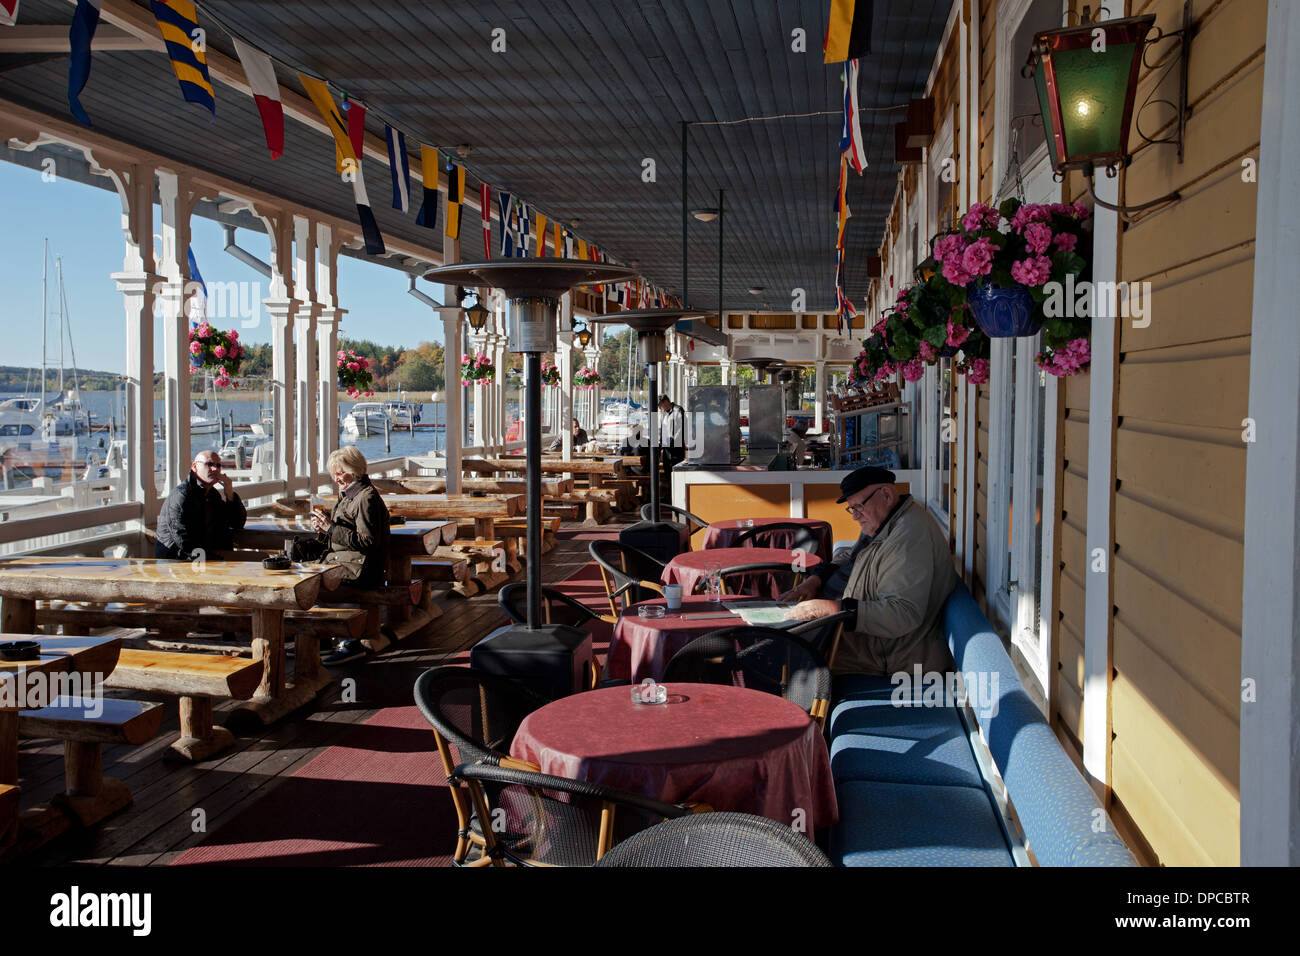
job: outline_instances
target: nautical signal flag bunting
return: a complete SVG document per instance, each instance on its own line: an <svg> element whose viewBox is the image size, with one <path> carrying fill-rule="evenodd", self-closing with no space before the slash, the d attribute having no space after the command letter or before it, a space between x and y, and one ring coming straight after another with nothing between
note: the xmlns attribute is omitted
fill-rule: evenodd
<svg viewBox="0 0 1300 956"><path fill-rule="evenodd" d="M284 153L284 118L279 86L272 61L269 56L233 37L233 44L246 76L263 124L267 146L273 159L278 159Z"/></svg>
<svg viewBox="0 0 1300 956"><path fill-rule="evenodd" d="M873 10L872 0L831 0L829 20L824 45L824 63L838 63L864 56L870 52L871 29Z"/></svg>
<svg viewBox="0 0 1300 956"><path fill-rule="evenodd" d="M208 108L215 121L215 99L206 61L205 33L199 28L194 4L188 0L151 0L151 9L156 19L184 99Z"/></svg>

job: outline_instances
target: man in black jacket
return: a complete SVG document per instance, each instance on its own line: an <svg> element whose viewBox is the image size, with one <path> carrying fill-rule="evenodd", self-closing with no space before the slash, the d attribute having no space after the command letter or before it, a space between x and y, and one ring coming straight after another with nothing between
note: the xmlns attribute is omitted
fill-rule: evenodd
<svg viewBox="0 0 1300 956"><path fill-rule="evenodd" d="M187 479L170 493L159 517L157 527L156 557L188 561L197 549L207 554L215 550L233 549L233 532L244 527L247 513L229 477L223 473L220 455L214 449L198 452Z"/></svg>

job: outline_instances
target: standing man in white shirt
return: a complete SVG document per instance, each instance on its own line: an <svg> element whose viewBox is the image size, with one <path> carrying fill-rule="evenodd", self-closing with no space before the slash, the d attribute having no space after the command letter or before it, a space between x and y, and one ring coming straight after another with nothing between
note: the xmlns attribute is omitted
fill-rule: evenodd
<svg viewBox="0 0 1300 956"><path fill-rule="evenodd" d="M659 398L658 407L660 414L660 435L661 455L665 472L669 471L685 458L684 429L685 414L683 408L673 402L666 396Z"/></svg>

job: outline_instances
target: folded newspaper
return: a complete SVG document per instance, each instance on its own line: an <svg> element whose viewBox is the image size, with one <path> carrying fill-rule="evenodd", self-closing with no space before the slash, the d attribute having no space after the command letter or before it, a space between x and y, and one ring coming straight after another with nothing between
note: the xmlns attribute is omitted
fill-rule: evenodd
<svg viewBox="0 0 1300 956"><path fill-rule="evenodd" d="M723 603L727 610L739 615L747 626L787 626L798 622L785 618L786 611L795 604L772 601L739 601Z"/></svg>

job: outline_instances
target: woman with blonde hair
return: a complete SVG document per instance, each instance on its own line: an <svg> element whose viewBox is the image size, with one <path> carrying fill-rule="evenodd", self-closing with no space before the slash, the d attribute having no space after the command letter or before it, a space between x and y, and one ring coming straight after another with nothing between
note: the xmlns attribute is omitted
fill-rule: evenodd
<svg viewBox="0 0 1300 956"><path fill-rule="evenodd" d="M311 515L313 526L319 536L318 548L322 562L347 567L351 583L361 586L376 586L385 584L389 549L390 521L388 510L380 494L370 481L365 456L354 446L346 446L332 451L327 460L327 469L339 490L338 498L329 515L314 510ZM323 662L329 665L341 664L364 656L365 650L358 639L344 639Z"/></svg>

